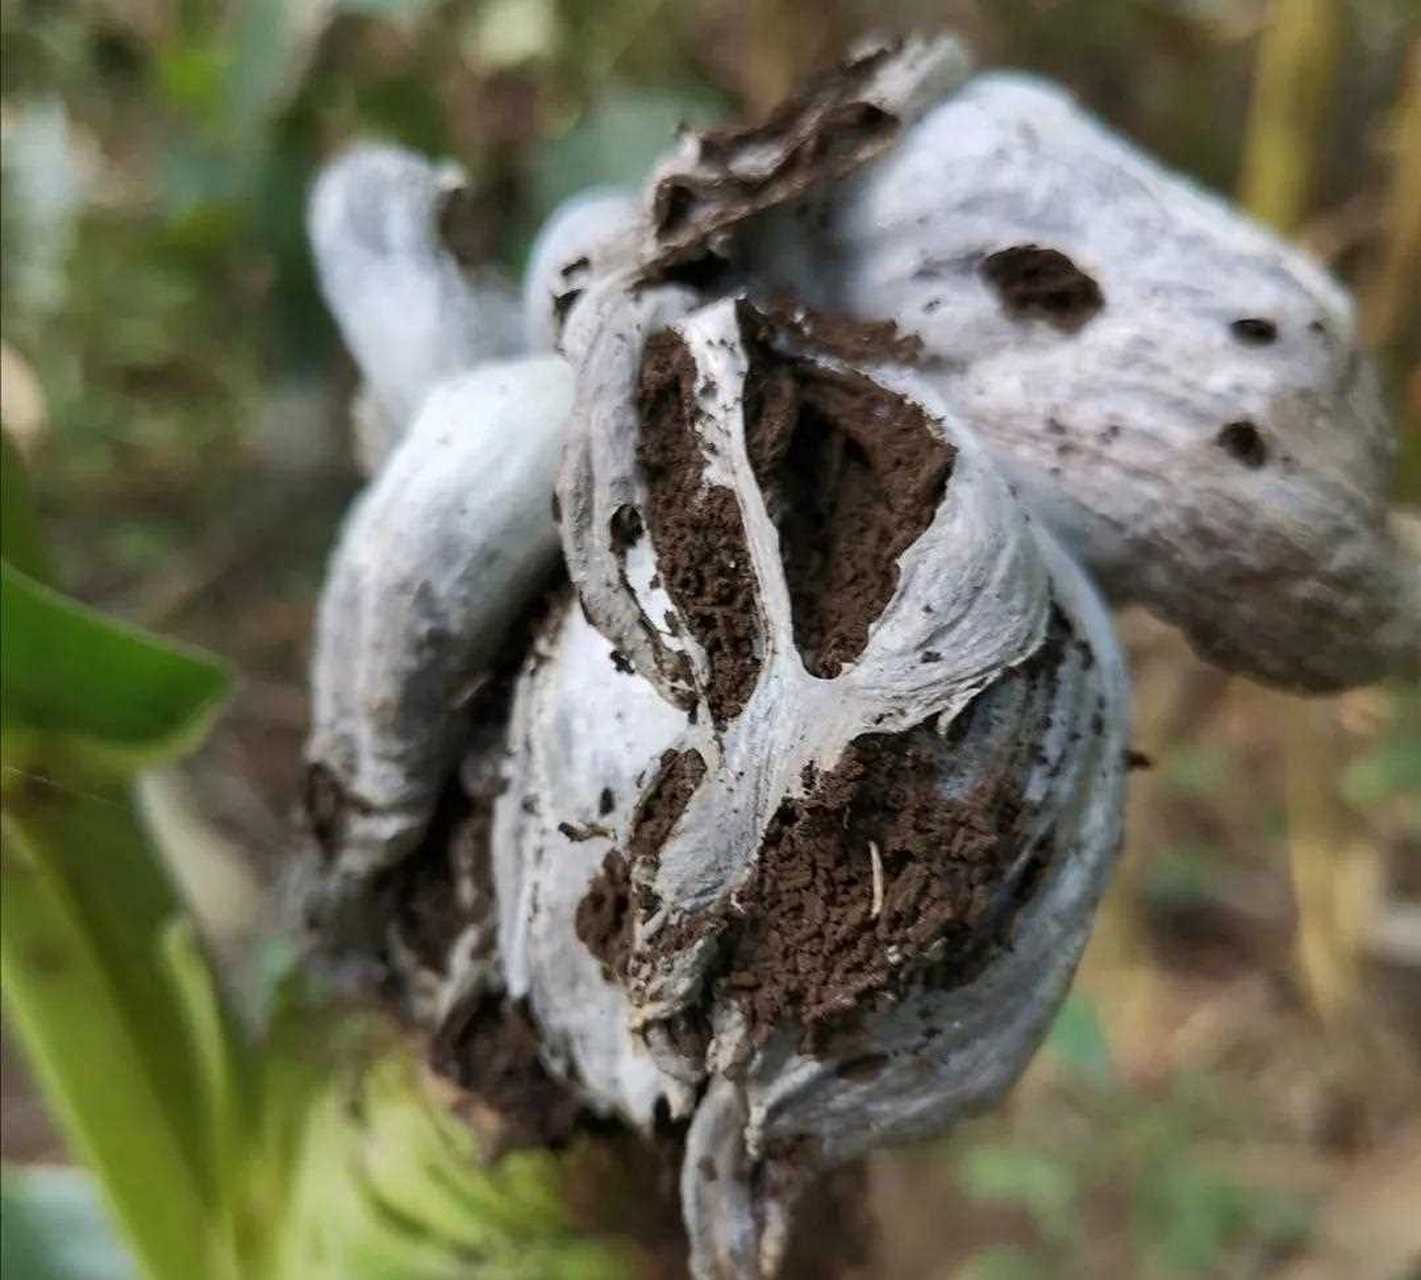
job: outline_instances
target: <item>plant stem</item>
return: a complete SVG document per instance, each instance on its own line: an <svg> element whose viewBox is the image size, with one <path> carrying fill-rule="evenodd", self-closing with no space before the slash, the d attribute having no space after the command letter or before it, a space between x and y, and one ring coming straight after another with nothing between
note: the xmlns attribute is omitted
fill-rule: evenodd
<svg viewBox="0 0 1421 1280"><path fill-rule="evenodd" d="M1257 216L1284 231L1294 231L1308 211L1313 186L1316 143L1325 122L1340 41L1340 14L1336 0L1274 0L1258 53L1256 73L1245 144L1240 193L1243 204Z"/></svg>

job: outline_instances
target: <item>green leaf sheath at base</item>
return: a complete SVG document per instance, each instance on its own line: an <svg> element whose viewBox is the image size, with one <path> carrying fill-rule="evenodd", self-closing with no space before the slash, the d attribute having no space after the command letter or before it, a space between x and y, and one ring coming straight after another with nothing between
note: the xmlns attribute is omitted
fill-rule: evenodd
<svg viewBox="0 0 1421 1280"><path fill-rule="evenodd" d="M4 876L0 939L5 1004L52 1111L76 1150L92 1168L144 1275L159 1280L214 1274L208 1264L226 1185L218 1111L209 1086L227 1053L212 1042L229 1034L215 1024L215 989L194 977L204 963L164 948L164 932L184 915L184 905L137 819L128 778L133 769L175 754L197 741L226 689L226 676L216 660L179 651L58 594L6 562L0 594L0 673L4 758L0 779L0 871Z"/></svg>
<svg viewBox="0 0 1421 1280"><path fill-rule="evenodd" d="M84 1021L85 1005L67 1008L66 970L34 970L22 964L11 977L12 932L33 927L21 904L27 894L59 913L53 943L86 958L104 999L94 1012L95 1027L86 1022L76 1030L88 1037L98 1025L121 1027L124 1034L109 1053L74 1065L80 1076L49 1081L56 1087L82 1086L82 1091L62 1104L67 1109L102 1106L113 1088L105 1069L105 1058L136 1059L183 1150L187 1183L213 1190L200 1075L190 1049L190 1033L181 993L160 951L162 931L182 908L160 859L146 842L125 787L90 775L47 772L42 762L17 775L6 771L4 791L4 853L6 998L13 1003L32 997L37 1015L21 1027L32 1058L55 1057L67 1065L72 1055L70 1017ZM30 1033L55 1040L38 1044ZM51 1017L50 1001L59 1001Z"/></svg>
<svg viewBox="0 0 1421 1280"><path fill-rule="evenodd" d="M470 1132L428 1096L413 1061L398 1052L368 1068L362 1078L334 1082L313 1107L299 1154L277 1272L281 1280L623 1280L636 1271L632 1250L620 1243L579 1234L568 1220L562 1199L562 1175L558 1158L546 1152L508 1154L490 1165L482 1160Z"/></svg>
<svg viewBox="0 0 1421 1280"><path fill-rule="evenodd" d="M0 721L7 733L58 735L118 768L136 768L183 751L200 740L228 687L224 666L209 656L176 649L157 638L113 620L54 591L8 564L0 566Z"/></svg>
<svg viewBox="0 0 1421 1280"><path fill-rule="evenodd" d="M6 1011L19 1033L50 1107L79 1153L100 1177L105 1195L125 1231L145 1274L155 1280L192 1277L194 1261L204 1256L205 1197L213 1191L208 1170L203 1169L191 1109L195 1096L188 1069L186 1037L172 1028L173 996L159 981L144 992L140 975L153 964L141 935L131 938L125 983L115 982L115 959L90 921L54 850L6 813L0 838L4 890L0 894L0 963Z"/></svg>
<svg viewBox="0 0 1421 1280"><path fill-rule="evenodd" d="M204 1112L201 1132L207 1141L206 1157L214 1171L216 1207L226 1222L234 1212L244 1170L243 1151L250 1142L249 1123L254 1119L257 1100L251 1096L255 1077L246 1036L223 1001L212 967L189 917L175 917L164 927L160 941L162 961L179 996L188 1030L192 1070L199 1092L196 1102Z"/></svg>

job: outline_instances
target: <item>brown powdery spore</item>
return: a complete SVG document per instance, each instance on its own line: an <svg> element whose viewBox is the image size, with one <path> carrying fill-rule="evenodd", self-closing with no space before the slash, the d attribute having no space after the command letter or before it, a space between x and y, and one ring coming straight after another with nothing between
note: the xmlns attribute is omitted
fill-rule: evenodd
<svg viewBox="0 0 1421 1280"><path fill-rule="evenodd" d="M486 995L468 999L451 1013L436 1035L430 1051L431 1067L470 1092L499 1116L506 1146L555 1147L568 1141L581 1117L581 1105L567 1086L549 1075L541 1060L539 1034L524 1006Z"/></svg>
<svg viewBox="0 0 1421 1280"><path fill-rule="evenodd" d="M641 429L636 455L649 488L648 524L665 588L690 632L706 654L710 679L704 694L714 722L722 725L741 711L762 668L754 581L740 508L732 490L704 482L705 458L694 428L696 365L679 337L665 331L648 339L641 369L637 400Z"/></svg>
<svg viewBox="0 0 1421 1280"><path fill-rule="evenodd" d="M713 238L759 211L791 200L809 189L847 174L889 146L901 130L901 121L890 112L858 97L895 50L883 47L811 80L800 93L785 100L759 125L716 128L697 135L695 160L658 180L652 195L651 212L657 250L651 266L659 271L687 258L700 257Z"/></svg>
<svg viewBox="0 0 1421 1280"><path fill-rule="evenodd" d="M848 748L839 766L822 775L812 795L784 802L767 829L755 875L736 905L745 917L723 985L741 1004L759 1035L790 1023L813 1035L862 1009L867 1000L892 988L896 977L931 946L945 952L964 952L991 903L994 888L1015 860L1020 799L1014 775L989 779L968 800L947 800L936 785L946 749L933 729L925 724L900 735L862 735ZM873 848L881 866L881 903L876 902Z"/></svg>
<svg viewBox="0 0 1421 1280"><path fill-rule="evenodd" d="M808 672L829 679L864 650L870 628L890 600L898 582L897 558L929 527L943 499L955 456L922 409L856 373L829 369L782 354L764 342L750 339L752 358L746 398L747 447L753 469L780 534L780 550L790 594L795 638ZM892 344L891 332L876 337Z"/></svg>
<svg viewBox="0 0 1421 1280"><path fill-rule="evenodd" d="M631 867L643 863L652 864L706 773L706 763L698 751L667 751L662 754L658 776L643 800L632 827L625 852L611 849L576 910L574 924L576 936L602 964L609 977L625 977L633 939L633 928ZM654 902L637 903L643 918L655 908Z"/></svg>
<svg viewBox="0 0 1421 1280"><path fill-rule="evenodd" d="M819 1052L879 997L898 995L911 980L951 988L978 975L1008 932L1017 908L1030 897L1053 851L1049 841L1028 851L1021 784L1036 738L1027 733L965 794L945 788L958 746L927 721L900 734L865 734L851 742L835 769L819 773L805 797L785 800L767 828L754 874L735 900L719 989L740 1002L758 1038L788 1024L802 1029L805 1051ZM1058 614L1041 649L1008 679L1051 681L1069 642L1069 630Z"/></svg>

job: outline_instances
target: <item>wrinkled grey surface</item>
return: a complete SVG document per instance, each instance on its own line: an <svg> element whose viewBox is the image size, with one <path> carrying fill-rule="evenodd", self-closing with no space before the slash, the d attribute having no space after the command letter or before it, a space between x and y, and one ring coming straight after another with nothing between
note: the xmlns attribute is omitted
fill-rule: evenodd
<svg viewBox="0 0 1421 1280"><path fill-rule="evenodd" d="M787 1027L750 1056L743 1076L728 1075L707 1093L692 1123L682 1175L682 1195L694 1243L715 1255L730 1254L758 1223L761 1270L770 1275L785 1240L776 1220L787 1215L806 1176L887 1143L932 1135L999 1100L1029 1062L1067 991L1120 843L1127 716L1126 678L1108 617L1098 597L1071 562L1043 536L1038 544L1051 573L1053 598L1089 647L1089 660L1074 646L1059 677L1033 688L1001 680L977 697L971 724L952 768L939 782L945 796L967 794L1035 721L1029 710L1041 698L1050 706L1050 727L1024 789L1033 833L1022 840L1048 839L1056 850L1045 877L1011 924L1011 946L999 952L978 979L948 991L925 986L868 1015L860 1042L848 1051L809 1057L795 1050L795 1028ZM745 1195L746 1164L762 1185L778 1189L782 1209ZM869 1054L883 1054L884 1064L865 1076L844 1066ZM758 1274L704 1262L700 1273L714 1277ZM738 1121L728 1126L719 1108L729 1109Z"/></svg>
<svg viewBox="0 0 1421 1280"><path fill-rule="evenodd" d="M607 635L640 673L671 701L685 707L694 696L679 675L679 647L658 622L670 600L660 594L648 614L629 585L635 578L648 583L655 575L650 564L624 561L612 538L613 520L625 509L641 510L647 499L646 483L634 460L639 429L635 407L635 389L646 337L685 316L696 304L694 291L677 285L629 291L617 276L593 285L571 314L563 335L564 349L579 374L570 420L576 424L567 441L558 481L562 543L569 574L591 621Z"/></svg>
<svg viewBox="0 0 1421 1280"><path fill-rule="evenodd" d="M1086 559L1115 599L1139 601L1184 630L1201 654L1227 668L1304 690L1343 687L1421 665L1421 562L1401 548L1388 525L1387 499L1395 439L1370 362L1360 349L1351 299L1318 265L1223 202L1167 170L1083 113L1063 90L1025 76L978 75L912 126L899 146L818 205L777 213L750 252L762 277L790 285L809 303L894 322L923 339L922 371L947 404L989 444L1063 538ZM1105 305L1076 329L1010 313L981 270L986 255L1023 244L1059 250L1099 285ZM1237 421L1253 424L1267 457L1252 469L1217 442L1222 428ZM1229 327L1242 318L1274 323L1276 342L1249 344Z"/></svg>
<svg viewBox="0 0 1421 1280"><path fill-rule="evenodd" d="M463 174L454 164L436 165L411 152L388 145L355 145L323 169L309 196L307 222L322 294L367 383L368 393L357 411L357 453L368 474L378 470L437 383L486 361L519 354L524 347L523 322L517 297L495 271L463 267L439 237L440 203L463 184Z"/></svg>
<svg viewBox="0 0 1421 1280"><path fill-rule="evenodd" d="M556 561L557 541L549 506L573 376L560 357L545 356L487 365L439 386L394 454L347 520L333 557L317 615L312 666L312 726L306 754L308 765L325 771L341 791L341 824L326 874L331 910L343 910L376 875L412 849L464 747L469 728L464 712L503 642Z"/></svg>

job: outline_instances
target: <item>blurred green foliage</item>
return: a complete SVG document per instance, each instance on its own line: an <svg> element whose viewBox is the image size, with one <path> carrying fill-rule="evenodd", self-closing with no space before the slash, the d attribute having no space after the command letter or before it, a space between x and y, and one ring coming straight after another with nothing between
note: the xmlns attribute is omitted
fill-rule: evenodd
<svg viewBox="0 0 1421 1280"><path fill-rule="evenodd" d="M1392 804L1403 807L1407 824L1412 834L1421 837L1421 687L1403 687L1397 689L1391 704L1392 713L1382 734L1367 752L1347 765L1340 780L1341 796L1360 813L1370 813Z"/></svg>
<svg viewBox="0 0 1421 1280"><path fill-rule="evenodd" d="M1251 1276L1306 1241L1312 1212L1306 1198L1244 1181L1199 1154L1209 1137L1240 1137L1249 1123L1238 1104L1206 1077L1179 1075L1160 1090L1145 1091L1121 1081L1111 1068L1108 1044L1094 1004L1079 993L1066 1002L1048 1041L1047 1053L1054 1059L1058 1107L1050 1130L1019 1132L1009 1139L998 1122L984 1122L985 1136L953 1146L960 1187L972 1200L1020 1205L1027 1213L1040 1242L1037 1248L995 1248L973 1259L964 1272L970 1278L1083 1276L1094 1274L1089 1251L1092 1197L1124 1196L1132 1261L1127 1274L1145 1276Z"/></svg>
<svg viewBox="0 0 1421 1280"><path fill-rule="evenodd" d="M135 772L195 747L227 691L223 665L111 620L36 581L7 558L0 562L0 750L0 973L7 1018L19 1034L53 1116L87 1165L139 1272L151 1280L423 1280L618 1280L631 1267L630 1246L575 1230L565 1209L558 1158L545 1151L488 1161L463 1123L430 1097L406 1049L374 1029L367 1015L318 1003L295 972L266 984L271 1000L254 1029L236 1017L162 856L155 849L133 803ZM87 1183L70 1174L5 1174L5 1274L17 1280L82 1277L128 1270ZM5 551L33 569L41 565L18 459L7 457Z"/></svg>
<svg viewBox="0 0 1421 1280"><path fill-rule="evenodd" d="M0 1236L0 1273L23 1280L134 1280L137 1274L110 1227L91 1177L81 1170L65 1168L7 1169L0 1176L0 1211L5 1226Z"/></svg>

